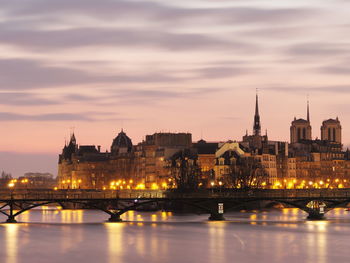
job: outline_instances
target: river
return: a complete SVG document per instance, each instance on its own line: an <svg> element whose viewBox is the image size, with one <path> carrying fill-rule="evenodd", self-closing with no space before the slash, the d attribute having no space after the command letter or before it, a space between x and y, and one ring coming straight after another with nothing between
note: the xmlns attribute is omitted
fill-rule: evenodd
<svg viewBox="0 0 350 263"><path fill-rule="evenodd" d="M342 209L335 209L327 214L327 220L321 221L307 221L305 213L297 209L272 210L261 212L250 212L244 211L225 214L226 222L207 222L208 215L177 215L170 212L129 212L123 216L124 222L120 223L108 223L104 221L109 217L102 212L91 210L55 210L50 207L29 211L16 218L22 223L14 224L0 224L0 263L49 263L53 262L94 263L104 262L113 263L155 263L168 262L172 263L241 262L308 262L312 263L337 262L349 262L350 241L350 213ZM5 217L0 214L0 220L4 221Z"/></svg>

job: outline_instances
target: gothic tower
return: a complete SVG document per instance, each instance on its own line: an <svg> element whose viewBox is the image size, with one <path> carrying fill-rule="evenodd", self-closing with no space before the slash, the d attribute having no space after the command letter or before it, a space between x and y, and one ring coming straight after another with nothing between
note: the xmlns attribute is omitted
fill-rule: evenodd
<svg viewBox="0 0 350 263"><path fill-rule="evenodd" d="M245 143L248 148L255 150L262 149L263 145L263 144L268 142L268 137L266 131L266 135L261 135L261 126L259 110L259 101L258 94L256 94L256 98L255 111L253 129L253 133L252 135L248 135L248 130L246 133L243 137L243 143Z"/></svg>
<svg viewBox="0 0 350 263"><path fill-rule="evenodd" d="M340 143L341 145L342 141L342 128L339 120L338 117L335 119L330 119L323 121L321 128L321 140L323 140Z"/></svg>
<svg viewBox="0 0 350 263"><path fill-rule="evenodd" d="M290 130L290 137L291 143L296 143L300 142L304 140L312 140L312 128L310 122L310 121L309 100L307 103L307 119L298 119L294 118L294 120L291 125Z"/></svg>
<svg viewBox="0 0 350 263"><path fill-rule="evenodd" d="M254 122L253 131L253 135L258 136L262 135L261 134L261 127L259 111L258 98L258 94L256 94L256 104L255 111Z"/></svg>

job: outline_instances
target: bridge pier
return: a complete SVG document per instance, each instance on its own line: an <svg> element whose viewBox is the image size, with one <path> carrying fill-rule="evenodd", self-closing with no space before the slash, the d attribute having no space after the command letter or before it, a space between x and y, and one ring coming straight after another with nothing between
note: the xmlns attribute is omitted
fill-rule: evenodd
<svg viewBox="0 0 350 263"><path fill-rule="evenodd" d="M107 220L110 222L122 222L122 220L119 214L115 214L111 215L111 217Z"/></svg>
<svg viewBox="0 0 350 263"><path fill-rule="evenodd" d="M14 216L12 215L8 216L8 219L6 221L6 223L17 223L17 221L16 221Z"/></svg>
<svg viewBox="0 0 350 263"><path fill-rule="evenodd" d="M325 218L324 213L320 213L319 211L310 211L312 212L307 212L309 213L307 219L310 220L324 220Z"/></svg>
<svg viewBox="0 0 350 263"><path fill-rule="evenodd" d="M208 220L211 221L224 221L225 219L223 215L223 214L216 213L212 213L209 217Z"/></svg>
<svg viewBox="0 0 350 263"><path fill-rule="evenodd" d="M10 211L8 212L10 212L8 216L8 220L7 218L6 223L17 223L16 219L15 221L14 210L14 204L12 201L9 203L8 204Z"/></svg>

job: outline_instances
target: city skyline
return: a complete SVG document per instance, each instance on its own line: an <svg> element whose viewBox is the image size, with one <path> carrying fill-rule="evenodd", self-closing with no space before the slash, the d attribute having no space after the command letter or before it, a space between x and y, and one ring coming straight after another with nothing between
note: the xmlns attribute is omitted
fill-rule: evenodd
<svg viewBox="0 0 350 263"><path fill-rule="evenodd" d="M320 137L320 127L323 120L339 117L342 124L344 147L350 144L350 114L347 104L350 93L347 63L349 56L348 15L346 11L350 4L339 0L335 2L308 0L298 4L294 1L209 1L177 1L173 3L156 0L146 1L86 1L51 3L46 0L21 2L22 1L0 1L2 8L0 15L0 72L0 118L1 124L0 161L5 171L18 170L18 162L27 168L23 171L53 171L65 139L69 139L70 128L74 127L80 144L100 144L103 150L109 149L112 140L122 127L136 144L146 135L159 131L192 132L194 142L201 138L210 141L240 140L247 128L251 134L254 111L255 89L259 88L262 133L267 129L269 138L289 142L289 126L294 117L306 119L306 100L309 93L313 138Z"/></svg>
<svg viewBox="0 0 350 263"><path fill-rule="evenodd" d="M57 153L51 154L40 153L38 154L32 154L28 155L24 153L19 153L17 157L16 153L5 152L0 154L0 158L4 160L11 167L12 165L11 161L19 158L25 163L27 160L30 167L38 167L37 162L41 164L41 170L30 169L28 170L26 164L22 167L18 167L21 172L15 172L15 176L20 176L29 171L30 172L34 171L39 172L50 172L55 175L57 171ZM243 134L238 138L229 138L225 140L210 140L213 142L242 141L242 137L247 134L258 135L262 134L267 135L267 129L263 132L261 124L259 107L260 109L260 104L258 94L256 91L255 113L252 117L252 124L250 130L246 129L245 134ZM89 142L85 143L85 145L93 145L97 147L101 148L102 151L110 151L110 146L112 142L113 138L111 140L109 145L102 145L98 142L100 138L95 138L95 142ZM299 116L294 118L291 123L297 119L303 119L309 121L311 120L310 115L310 104L308 99L305 110L305 116ZM68 145L71 136L75 134L74 128L71 128L69 136L66 137L64 143L61 148L62 149L64 145ZM193 136L194 135L190 132L192 136L192 141L195 142L203 139L209 142L205 137L201 136L197 138ZM315 132L313 128L311 139L321 139L321 134L317 135L314 135ZM279 138L273 138L269 137L269 139L273 141L275 140L280 141L291 142L289 138L287 140L279 140ZM135 145L142 142L143 139L135 142L132 137L133 143ZM171 131L155 131L151 134L159 132L164 133L173 132ZM84 145L84 144L79 142L79 136L77 140L77 145ZM49 160L49 164L41 161L46 159ZM345 150L348 146L343 144ZM148 134L144 134L143 137L144 138ZM122 133L124 130L122 127L121 129ZM116 136L120 131L119 131L114 135ZM4 169L5 172L9 170ZM176 131L179 132L185 132L183 131ZM310 122L312 127L312 122ZM335 118L338 119L338 116Z"/></svg>

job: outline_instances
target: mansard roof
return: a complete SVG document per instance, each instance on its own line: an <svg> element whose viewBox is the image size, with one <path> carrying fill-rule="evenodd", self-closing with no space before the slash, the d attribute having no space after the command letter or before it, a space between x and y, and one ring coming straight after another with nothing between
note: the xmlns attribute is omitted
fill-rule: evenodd
<svg viewBox="0 0 350 263"><path fill-rule="evenodd" d="M81 155L89 153L98 153L98 151L94 145L83 145L79 147L78 151L78 155Z"/></svg>
<svg viewBox="0 0 350 263"><path fill-rule="evenodd" d="M214 142L210 142L208 143L202 139L196 143L193 144L193 146L197 151L198 154L215 154L216 151L218 147L218 143Z"/></svg>
<svg viewBox="0 0 350 263"><path fill-rule="evenodd" d="M118 135L113 141L111 148L111 152L113 153L117 153L120 148L127 148L127 149L129 153L132 149L133 145L131 140L122 129L121 131Z"/></svg>

